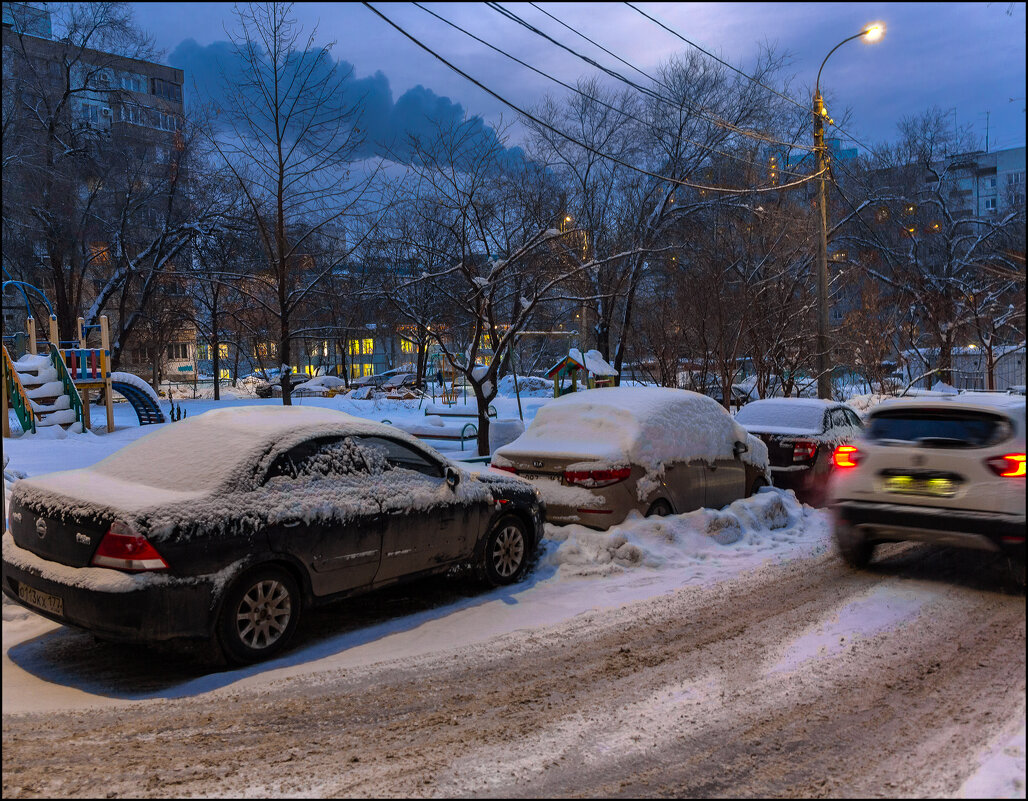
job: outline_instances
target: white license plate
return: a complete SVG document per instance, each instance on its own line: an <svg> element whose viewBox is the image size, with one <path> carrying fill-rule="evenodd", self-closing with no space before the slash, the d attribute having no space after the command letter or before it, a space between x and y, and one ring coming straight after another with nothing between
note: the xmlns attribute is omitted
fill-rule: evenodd
<svg viewBox="0 0 1028 801"><path fill-rule="evenodd" d="M59 597L37 590L19 581L18 586L18 594L19 598L28 604L54 615L63 616L63 599Z"/></svg>

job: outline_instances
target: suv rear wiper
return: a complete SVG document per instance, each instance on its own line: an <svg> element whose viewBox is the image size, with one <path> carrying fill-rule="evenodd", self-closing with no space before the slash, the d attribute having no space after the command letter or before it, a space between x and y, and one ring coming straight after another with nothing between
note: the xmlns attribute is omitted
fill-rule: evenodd
<svg viewBox="0 0 1028 801"><path fill-rule="evenodd" d="M939 448L948 447L974 447L975 443L964 439L947 437L921 437L916 440L916 444L926 447L935 447Z"/></svg>

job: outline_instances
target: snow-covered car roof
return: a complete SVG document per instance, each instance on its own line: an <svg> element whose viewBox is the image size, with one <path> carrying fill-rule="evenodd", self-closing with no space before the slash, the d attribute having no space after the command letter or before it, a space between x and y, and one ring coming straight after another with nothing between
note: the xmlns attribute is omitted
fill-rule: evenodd
<svg viewBox="0 0 1028 801"><path fill-rule="evenodd" d="M755 400L742 407L735 415L735 419L746 427L749 431L774 434L785 434L820 433L823 429L825 411L836 408L846 408L844 404L828 400L790 397L791 398L772 398Z"/></svg>
<svg viewBox="0 0 1028 801"><path fill-rule="evenodd" d="M565 395L540 408L528 429L515 441L498 449L496 454L509 458L511 454L537 454L603 464L636 464L652 471L669 462L734 458L734 442L748 442L751 449L743 458L761 466L766 462L766 450L712 398L686 390L650 387L613 387L593 389Z"/></svg>
<svg viewBox="0 0 1028 801"><path fill-rule="evenodd" d="M961 409L1000 412L1009 415L1025 416L1026 400L1024 396L1013 395L1002 393L978 392L969 392L953 395L945 395L892 398L885 400L869 412L869 417L883 411L907 408L920 409Z"/></svg>
<svg viewBox="0 0 1028 801"><path fill-rule="evenodd" d="M379 435L405 441L444 460L436 451L396 428L357 417L336 410L313 407L244 406L214 410L160 427L88 468L45 474L18 482L24 493L53 493L81 500L83 505L109 506L132 510L189 500L218 492L253 474L259 460L277 445L286 448L313 435Z"/></svg>

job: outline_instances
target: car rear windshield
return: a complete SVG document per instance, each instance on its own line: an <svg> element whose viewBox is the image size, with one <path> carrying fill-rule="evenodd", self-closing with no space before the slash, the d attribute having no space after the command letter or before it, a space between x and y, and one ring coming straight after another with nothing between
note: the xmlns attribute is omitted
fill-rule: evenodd
<svg viewBox="0 0 1028 801"><path fill-rule="evenodd" d="M894 441L915 443L930 447L977 448L989 446L1006 438L1012 432L1009 422L997 415L967 410L898 410L876 414L871 417L868 435L873 441Z"/></svg>
<svg viewBox="0 0 1028 801"><path fill-rule="evenodd" d="M799 402L777 401L761 402L750 402L737 412L735 419L743 425L749 427L768 426L796 428L818 433L822 432L825 410L824 406Z"/></svg>

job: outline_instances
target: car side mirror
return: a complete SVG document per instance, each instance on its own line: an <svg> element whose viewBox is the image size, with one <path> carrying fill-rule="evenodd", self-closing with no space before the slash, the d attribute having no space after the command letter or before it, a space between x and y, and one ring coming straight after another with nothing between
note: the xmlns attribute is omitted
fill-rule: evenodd
<svg viewBox="0 0 1028 801"><path fill-rule="evenodd" d="M733 449L735 457L738 458L744 453L748 452L749 448L747 444L741 441L736 441Z"/></svg>
<svg viewBox="0 0 1028 801"><path fill-rule="evenodd" d="M448 486L454 491L460 482L460 474L458 470L451 466L447 466L445 472L445 480Z"/></svg>

